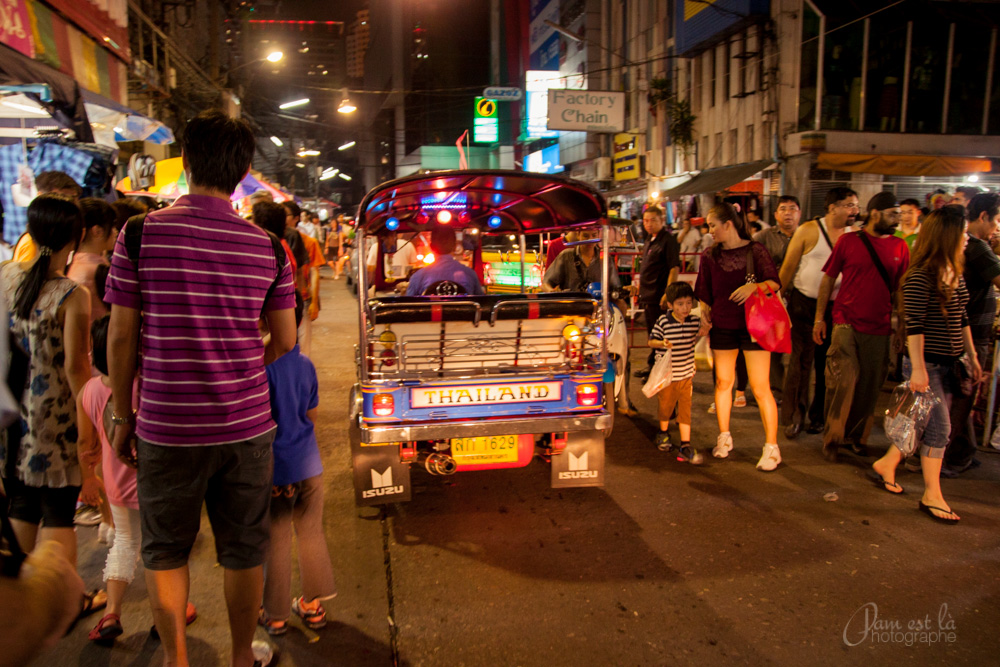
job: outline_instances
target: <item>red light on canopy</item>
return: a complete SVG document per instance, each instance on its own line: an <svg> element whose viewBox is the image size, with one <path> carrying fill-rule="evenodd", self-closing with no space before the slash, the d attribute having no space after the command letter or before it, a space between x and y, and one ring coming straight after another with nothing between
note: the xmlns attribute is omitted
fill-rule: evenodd
<svg viewBox="0 0 1000 667"><path fill-rule="evenodd" d="M442 224L447 224L451 222L453 217L451 212L447 210L442 210L437 213L437 221Z"/></svg>

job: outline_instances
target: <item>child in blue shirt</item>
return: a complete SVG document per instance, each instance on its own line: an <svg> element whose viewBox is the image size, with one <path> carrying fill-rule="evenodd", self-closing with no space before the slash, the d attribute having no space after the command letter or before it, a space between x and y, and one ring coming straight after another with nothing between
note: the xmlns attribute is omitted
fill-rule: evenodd
<svg viewBox="0 0 1000 667"><path fill-rule="evenodd" d="M273 418L277 425L273 448L274 470L272 496L270 507L271 529L263 601L259 622L272 636L287 633L289 614L293 611L311 628L316 629L326 625L326 612L320 601L336 596L335 581L323 527L323 498L322 465L314 428L318 407L318 382L315 367L296 347L266 367ZM302 595L290 601L291 579L291 554L293 527L298 546ZM301 297L297 296L295 313L298 326L304 309Z"/></svg>

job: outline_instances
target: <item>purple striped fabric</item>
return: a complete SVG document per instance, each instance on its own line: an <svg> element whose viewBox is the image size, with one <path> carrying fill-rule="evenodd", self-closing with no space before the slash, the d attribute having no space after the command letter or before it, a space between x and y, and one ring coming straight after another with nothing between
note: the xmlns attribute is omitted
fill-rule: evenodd
<svg viewBox="0 0 1000 667"><path fill-rule="evenodd" d="M251 439L273 429L262 341L256 324L262 311L294 308L295 301L290 266L284 267L277 285L265 305L266 293L278 271L268 234L236 215L227 201L208 196L184 195L170 207L149 214L144 224L138 271L126 255L123 230L117 239L105 295L109 303L142 311L140 395L136 434L148 442L160 445L185 446L223 444Z"/></svg>

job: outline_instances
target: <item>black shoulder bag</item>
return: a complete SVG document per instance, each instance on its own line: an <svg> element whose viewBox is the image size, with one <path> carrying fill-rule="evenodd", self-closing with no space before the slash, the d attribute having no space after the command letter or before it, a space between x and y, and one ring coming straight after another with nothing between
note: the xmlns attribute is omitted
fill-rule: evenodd
<svg viewBox="0 0 1000 667"><path fill-rule="evenodd" d="M891 297L894 292L888 273L882 262L878 256L866 232L863 230L858 233L872 260L887 288Z"/></svg>

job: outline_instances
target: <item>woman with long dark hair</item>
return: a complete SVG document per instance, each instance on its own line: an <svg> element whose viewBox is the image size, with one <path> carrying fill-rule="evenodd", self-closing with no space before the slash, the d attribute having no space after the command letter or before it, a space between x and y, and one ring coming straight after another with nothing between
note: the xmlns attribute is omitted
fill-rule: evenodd
<svg viewBox="0 0 1000 667"><path fill-rule="evenodd" d="M80 466L77 448L76 395L91 376L88 348L91 303L89 292L62 274L71 252L76 249L82 237L83 219L77 203L59 195L44 194L32 201L27 210L27 231L39 248L35 260L23 263L9 262L0 269L0 277L7 302L11 307L9 329L30 359L27 381L20 396L22 435L15 451L6 452L13 457L14 473L4 480L10 501L9 516L23 550L30 551L38 540L54 539L62 544L71 563L76 563L76 537L73 526L77 497L90 504L98 505L99 484L88 466Z"/></svg>
<svg viewBox="0 0 1000 667"><path fill-rule="evenodd" d="M724 203L713 206L707 216L709 230L716 243L702 254L695 290L699 302L704 323L711 328L709 335L715 370L715 407L720 432L712 456L725 459L733 448L730 423L737 359L741 349L745 357L750 385L758 405L765 432L765 441L757 469L764 471L774 470L781 462L777 438L778 421L776 404L770 389L770 352L763 350L751 337L746 327L744 303L761 286L769 285L775 292L780 288L778 273L768 251L763 245L752 240L745 220L731 204Z"/></svg>
<svg viewBox="0 0 1000 667"><path fill-rule="evenodd" d="M939 522L954 524L961 519L943 498L940 482L940 474L944 454L951 430L950 407L952 396L961 389L961 356L967 355L970 379L977 384L981 379L982 373L975 350L966 309L969 297L963 276L966 221L963 206L947 205L928 215L914 244L909 268L902 281L905 310L908 349L912 367L909 385L916 392L932 391L940 401L932 411L920 440L920 462L925 487L918 508ZM902 458L901 450L892 445L883 457L873 464L876 485L890 493L901 494L904 490L895 480L896 469Z"/></svg>

